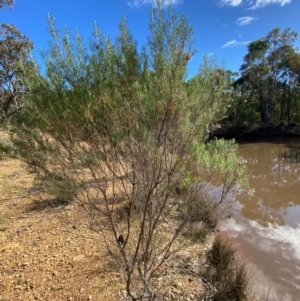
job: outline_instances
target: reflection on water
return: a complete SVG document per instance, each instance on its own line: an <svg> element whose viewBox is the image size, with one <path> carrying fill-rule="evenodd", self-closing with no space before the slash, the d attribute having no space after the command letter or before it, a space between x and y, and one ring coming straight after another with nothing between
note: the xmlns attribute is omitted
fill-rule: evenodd
<svg viewBox="0 0 300 301"><path fill-rule="evenodd" d="M300 239L300 224L295 228L288 225L276 227L271 226L265 227L254 221L250 221L242 217L235 217L227 221L221 226L221 230L226 230L235 241L240 244L241 251L246 258L259 273L255 273L255 292L258 288L262 291L270 290L279 300L299 300L298 295L300 288L300 247L299 243Z"/></svg>
<svg viewBox="0 0 300 301"><path fill-rule="evenodd" d="M288 150L281 155L279 156L282 158L289 160L290 162L299 163L300 163L300 146L297 144L288 144L287 147L289 147L289 150Z"/></svg>
<svg viewBox="0 0 300 301"><path fill-rule="evenodd" d="M270 286L275 295L281 300L299 300L300 282L300 139L286 142L275 141L271 142L241 143L239 149L241 160L247 165L250 187L255 190L252 196L242 196L232 218L224 221L220 229L226 231L241 247L243 253L261 273L256 285L264 287Z"/></svg>
<svg viewBox="0 0 300 301"><path fill-rule="evenodd" d="M266 226L270 223L280 225L284 225L289 208L300 205L300 191L299 187L300 179L300 140L285 144L280 142L274 143L259 142L255 143L240 144L240 154L247 165L250 185L255 191L254 196L245 196L240 199L241 203L245 205L242 211L243 216L250 220L256 221L260 224Z"/></svg>

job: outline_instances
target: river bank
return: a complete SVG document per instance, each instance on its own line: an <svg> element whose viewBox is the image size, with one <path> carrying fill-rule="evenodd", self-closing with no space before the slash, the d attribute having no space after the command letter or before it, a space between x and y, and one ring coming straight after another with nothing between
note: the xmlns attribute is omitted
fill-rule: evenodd
<svg viewBox="0 0 300 301"><path fill-rule="evenodd" d="M293 137L300 136L300 124L296 123L282 123L277 125L275 124L269 124L261 123L259 124L235 125L230 125L226 126L226 125L220 127L211 133L209 139L218 138L232 139L234 138L237 140L248 140L269 138L284 137Z"/></svg>

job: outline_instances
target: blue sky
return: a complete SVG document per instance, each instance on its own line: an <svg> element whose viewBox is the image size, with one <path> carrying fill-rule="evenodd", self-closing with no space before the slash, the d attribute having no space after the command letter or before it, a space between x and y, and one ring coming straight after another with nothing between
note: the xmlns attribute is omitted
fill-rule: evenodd
<svg viewBox="0 0 300 301"><path fill-rule="evenodd" d="M195 44L197 52L190 64L190 76L196 73L202 60L204 54L215 54L220 62L224 59L227 67L233 71L238 71L243 61L243 57L247 52L247 43L265 36L275 27L285 28L289 27L300 33L300 0L166 0L166 3L173 3L176 11L187 15L190 23L193 27L196 39ZM86 40L92 33L94 20L98 23L100 29L113 39L119 34L118 24L121 20L122 16L126 15L132 33L140 45L147 43L149 12L155 0L20 0L16 0L15 7L11 10L5 8L0 13L0 23L14 23L21 32L28 36L35 43L35 54L38 58L41 48L47 48L47 41L49 37L47 30L47 14L55 16L57 27L62 29L66 25L73 34L77 28Z"/></svg>

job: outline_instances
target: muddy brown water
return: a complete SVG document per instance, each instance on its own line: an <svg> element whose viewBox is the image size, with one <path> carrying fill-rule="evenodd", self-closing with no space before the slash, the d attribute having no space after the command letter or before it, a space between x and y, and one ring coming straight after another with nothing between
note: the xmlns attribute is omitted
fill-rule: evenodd
<svg viewBox="0 0 300 301"><path fill-rule="evenodd" d="M232 238L239 245L239 249L250 264L253 273L254 290L258 292L269 290L270 294L278 300L284 300L289 301L300 300L300 138L287 140L261 141L255 142L239 143L239 154L242 161L246 164L250 185L253 190L252 195L242 196L234 207L232 217L224 220L219 228Z"/></svg>

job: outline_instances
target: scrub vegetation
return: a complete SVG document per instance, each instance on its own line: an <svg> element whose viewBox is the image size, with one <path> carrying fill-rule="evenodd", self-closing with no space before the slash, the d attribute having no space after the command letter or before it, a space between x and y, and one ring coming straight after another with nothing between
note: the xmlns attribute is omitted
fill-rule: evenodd
<svg viewBox="0 0 300 301"><path fill-rule="evenodd" d="M192 80L187 80L188 64L195 54L193 30L185 16L177 14L171 7L166 11L163 1L158 0L150 15L148 44L140 47L131 34L125 17L119 25L120 35L113 41L95 25L89 43L85 44L79 33L72 36L67 29L62 33L56 28L54 18L49 17L49 48L43 53L44 64L41 68L26 55L31 46L28 40L11 27L15 33L10 39L20 51L18 59L7 68L2 65L2 71L11 70L11 77L2 79L1 119L6 132L11 136L6 143L1 143L1 153L22 161L33 178L33 185L27 193L38 193L51 208L63 208L63 223L75 229L81 227L90 233L93 241L102 246L110 257L109 261L120 273L121 283L125 292L122 298L133 300L165 300L166 294L160 280L167 272L168 265L179 269L203 278L214 290L209 296L202 292L197 297L204 296L208 300L248 300L248 280L245 265L234 264L234 250L217 236L209 253L209 260L201 264L207 239L213 237L218 218L231 207L233 197L246 190L247 184L244 168L238 163L236 142L215 139L207 142L209 135L228 115L235 93L230 72L217 64L215 59L204 58L197 75ZM181 250L196 245L202 256L198 257L195 264L185 266ZM214 180L218 183L219 194L212 199L209 194L214 188L211 184ZM201 267L195 272L194 268L200 265L214 267L203 276ZM6 31L2 31L1 50L7 44ZM7 181L4 188L11 199L13 192ZM189 300L188 294L182 289L181 300ZM85 239L85 231L76 238ZM1 231L6 232L5 224ZM183 286L177 283L174 288Z"/></svg>

